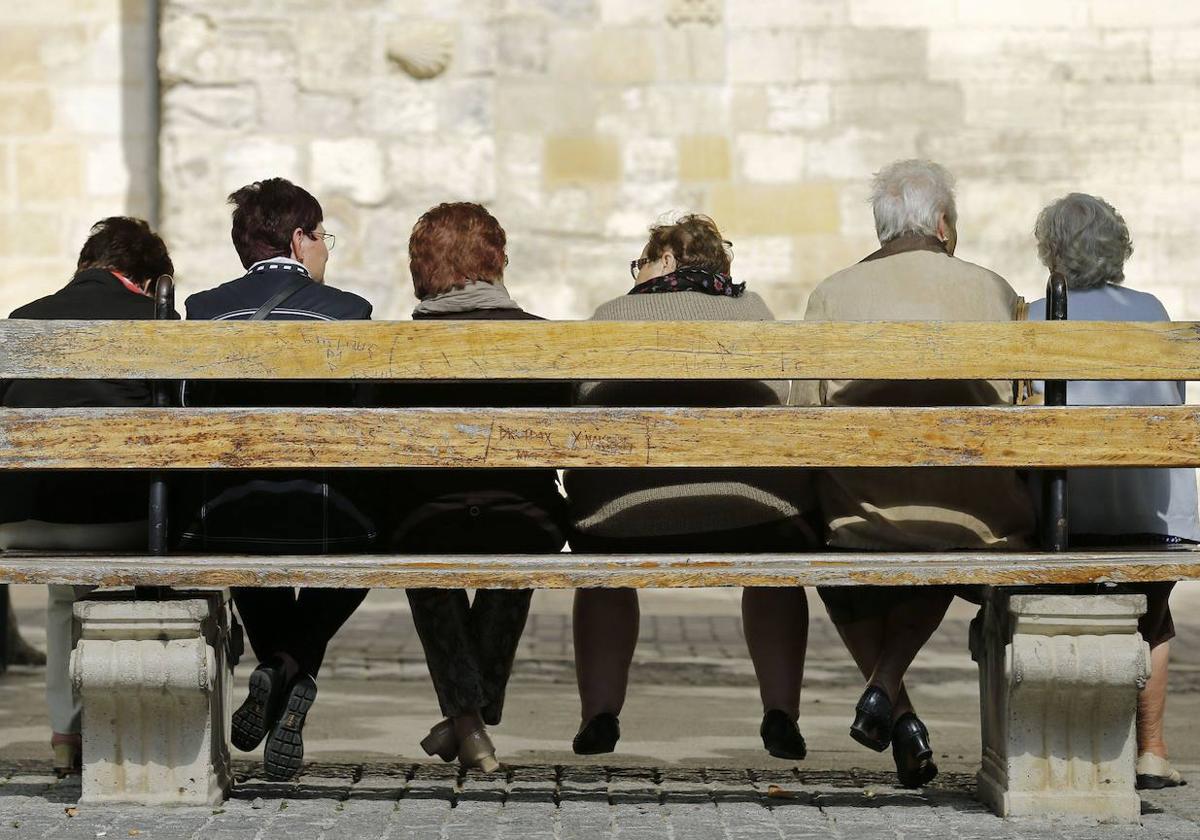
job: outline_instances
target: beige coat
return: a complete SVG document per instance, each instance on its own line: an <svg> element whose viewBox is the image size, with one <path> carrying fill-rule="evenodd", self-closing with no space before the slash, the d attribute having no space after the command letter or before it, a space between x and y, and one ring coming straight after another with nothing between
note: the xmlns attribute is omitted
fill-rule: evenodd
<svg viewBox="0 0 1200 840"><path fill-rule="evenodd" d="M831 547L876 550L892 549L1019 548L1030 546L1036 521L1032 501L1015 471L969 468L827 470L818 478L818 493ZM945 254L936 241L913 238L881 250L871 257L824 280L811 294L805 320L892 321L1002 321L1014 318L1020 299L1003 278L983 268ZM1012 382L967 381L933 382L834 380L820 382L820 402L824 405L924 406L1012 404Z"/></svg>

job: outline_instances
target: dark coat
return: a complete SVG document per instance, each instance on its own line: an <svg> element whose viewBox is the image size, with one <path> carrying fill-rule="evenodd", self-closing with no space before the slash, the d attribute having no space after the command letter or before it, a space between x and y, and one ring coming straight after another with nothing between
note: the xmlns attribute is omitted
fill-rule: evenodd
<svg viewBox="0 0 1200 840"><path fill-rule="evenodd" d="M182 522L181 546L193 550L224 550L263 553L320 553L364 550L374 544L375 529L364 509L365 477L358 473L319 471L258 472L222 470L179 482L176 522ZM261 407L347 407L362 404L362 392L354 385L332 382L273 383L196 381L185 384L182 401L188 406ZM295 278L297 272L307 276L302 267L291 263L261 263L240 278L187 298L185 305L188 320L248 320L262 304ZM268 320L369 320L372 310L371 303L356 295L311 281L270 313Z"/></svg>
<svg viewBox="0 0 1200 840"><path fill-rule="evenodd" d="M390 550L437 553L441 551L482 552L529 552L558 551L565 542L565 503L558 489L557 472L552 469L454 469L389 471L379 475L382 485L377 497L385 507L379 518ZM550 407L571 405L572 383L465 382L461 383L430 383L376 386L374 404L388 407ZM544 320L518 308L476 310L451 314L413 315L416 320Z"/></svg>
<svg viewBox="0 0 1200 840"><path fill-rule="evenodd" d="M31 519L53 522L86 523L123 522L146 518L148 507L148 478L139 473L85 471L66 473L25 474L0 473L0 521ZM129 290L109 270L84 270L59 291L16 309L10 318L49 320L153 320L155 307L153 299ZM145 380L12 380L0 383L3 406L13 408L114 407L139 407L152 405L151 383Z"/></svg>

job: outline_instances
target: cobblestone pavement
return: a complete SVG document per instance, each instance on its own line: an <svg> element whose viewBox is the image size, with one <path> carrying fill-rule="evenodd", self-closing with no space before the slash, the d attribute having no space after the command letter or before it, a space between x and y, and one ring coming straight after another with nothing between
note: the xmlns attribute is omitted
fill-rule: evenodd
<svg viewBox="0 0 1200 840"><path fill-rule="evenodd" d="M758 746L753 671L747 659L733 592L651 594L643 599L642 630L619 750L601 763L572 755L568 743L577 721L569 622L570 595L539 592L521 649L505 720L495 739L510 767L503 776L460 775L452 766L412 760L416 741L437 715L422 657L401 593L376 591L332 645L318 703L305 735L312 762L297 784L279 785L260 779L258 763L238 753L235 794L220 808L78 807L79 780L57 781L49 771L39 669L14 669L0 681L0 838L138 838L242 840L321 838L588 840L746 840L960 838L1200 838L1200 785L1144 794L1141 826L997 819L973 798L978 739L974 667L964 651L969 605L958 605L911 671L914 695L931 725L942 773L931 787L917 793L894 788L890 757L861 750L845 736L846 716L862 686L823 612L814 606L801 719L811 754L801 766L771 759ZM1200 781L1200 743L1187 724L1200 710L1200 597L1198 591L1177 604L1169 735L1178 767ZM25 596L16 600L27 637L40 644L38 604ZM249 668L239 667L237 695Z"/></svg>
<svg viewBox="0 0 1200 840"><path fill-rule="evenodd" d="M59 781L42 772L15 773L0 783L0 838L117 838L229 840L349 838L403 840L606 840L613 837L623 840L795 840L821 838L912 840L930 838L1059 838L1109 840L1197 837L1197 823L1147 804L1141 826L1105 826L1080 822L1004 821L991 815L971 797L972 779L962 773L944 777L936 788L914 793L890 787L886 778L867 774L753 770L617 769L599 767L517 766L498 776L462 775L443 765L313 765L297 784L278 785L244 775L233 796L220 808L77 807L78 781Z"/></svg>

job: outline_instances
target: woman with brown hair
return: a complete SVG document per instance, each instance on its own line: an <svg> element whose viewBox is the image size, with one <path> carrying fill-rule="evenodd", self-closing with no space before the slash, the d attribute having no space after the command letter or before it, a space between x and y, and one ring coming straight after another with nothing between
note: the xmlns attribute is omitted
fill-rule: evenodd
<svg viewBox="0 0 1200 840"><path fill-rule="evenodd" d="M809 474L792 470L732 469L567 470L565 480L571 507L571 550L582 552L792 551L818 543L808 519L815 507ZM711 218L688 214L674 223L654 226L640 257L629 266L635 284L629 292L600 306L592 320L745 321L774 320L763 299L730 278L732 251ZM574 635L582 724L572 746L579 755L612 752L620 734L618 717L624 702L640 622L636 589L577 589L574 608ZM807 751L797 723L808 626L807 601L802 587L744 589L742 605L744 630L758 679L765 714L760 731L766 750L777 757L801 760ZM577 404L619 406L760 406L787 403L789 382L721 381L593 382L579 386Z"/></svg>
<svg viewBox="0 0 1200 840"><path fill-rule="evenodd" d="M532 590L478 590L472 603L463 589L409 589L407 594L444 719L433 728L421 744L428 754L493 773L500 766L485 726L500 723L506 686L530 606ZM391 523L388 540L391 550L406 553L552 553L562 550L564 505L553 469L519 470L457 469L387 474L383 497ZM478 203L450 203L431 208L415 224L408 245L414 291L420 302L412 314L415 320L542 320L520 308L505 289L506 234L495 218ZM389 386L380 392L380 405L436 407L552 406L569 404L570 385L471 382Z"/></svg>

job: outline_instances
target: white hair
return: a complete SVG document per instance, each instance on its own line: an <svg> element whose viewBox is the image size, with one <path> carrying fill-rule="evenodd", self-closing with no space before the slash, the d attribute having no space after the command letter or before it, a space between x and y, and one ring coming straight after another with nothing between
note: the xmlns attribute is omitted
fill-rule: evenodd
<svg viewBox="0 0 1200 840"><path fill-rule="evenodd" d="M1055 201L1041 211L1034 226L1040 260L1051 272L1061 274L1066 280L1068 289L1084 289L1102 286L1108 283L1119 284L1124 281L1123 267L1133 250L1130 233L1121 215L1103 199L1088 194L1072 193Z"/></svg>
<svg viewBox="0 0 1200 840"><path fill-rule="evenodd" d="M904 234L936 235L940 217L944 215L949 223L953 225L957 217L954 194L954 178L943 166L927 160L910 159L895 162L885 167L874 175L870 196L879 241L883 244Z"/></svg>

